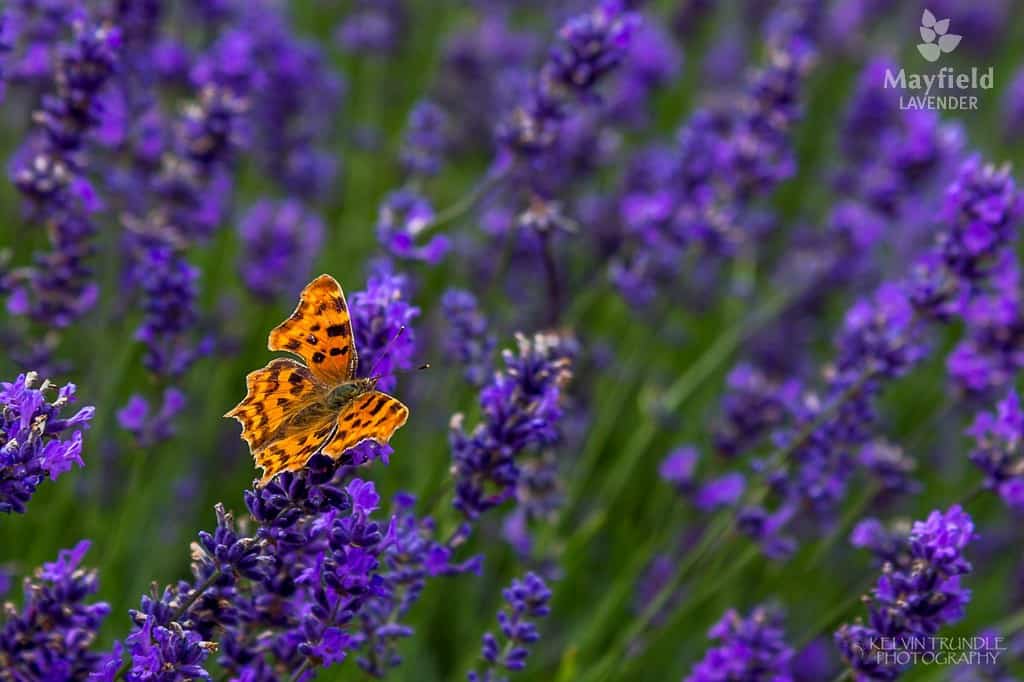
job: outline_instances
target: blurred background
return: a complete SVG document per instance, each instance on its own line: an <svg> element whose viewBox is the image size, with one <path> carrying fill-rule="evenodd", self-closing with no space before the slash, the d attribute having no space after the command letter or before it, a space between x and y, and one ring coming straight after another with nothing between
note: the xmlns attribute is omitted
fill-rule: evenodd
<svg viewBox="0 0 1024 682"><path fill-rule="evenodd" d="M451 287L473 292L495 349L515 348L514 334L556 330L574 339L573 373L557 446L532 454L527 466L551 475L481 521L464 555L484 554L484 573L431 581L407 619L417 632L399 647L405 660L390 680L463 680L500 605L500 588L529 568L550 577L554 607L520 680L678 680L708 648L706 633L726 609L772 602L784 607L787 638L801 653L798 680L830 680L842 670L830 633L863 612L856 599L878 572L870 556L847 541L860 518L916 519L961 500L982 481L964 431L979 410L992 410L1016 379L1016 367L980 381L953 359L970 326L959 319L928 332L932 352L879 393L874 433L913 462L912 484L888 491L862 470L852 474L826 528L809 533L783 558L767 557L741 533L724 533L696 574L648 611L675 568L688 560L715 516L679 492L662 462L676 447L696 447L702 480L757 470L771 440L737 458L724 447L730 372L748 362L779 392L791 378L808 390L827 384L846 310L901 273L934 238L946 188L968 156L1020 166L1024 125L1024 11L1011 0L772 2L658 1L625 3L639 18L628 47L601 82L571 99L551 160L522 164L522 130L512 126L568 21L597 4L577 1L97 2L6 0L2 54L0 229L7 307L0 315L0 378L26 371L78 387L78 404L97 407L82 448L84 465L40 486L24 513L0 517L0 562L12 578L6 598L19 602L18 578L84 537L94 542L84 563L99 569L101 598L113 606L101 632L106 644L129 630L127 612L151 586L188 577L190 541L213 525L216 501L244 516L243 492L257 475L236 423L221 418L245 393L244 375L270 361L266 333L290 313L303 284L322 271L335 275L351 298L381 269L406 276L405 296L416 307L414 363L433 368L400 377L394 391L412 410L388 464L367 469L385 497L409 490L445 530L460 521L451 504L449 422L456 412L476 423L480 381L452 349ZM102 114L77 129L62 171L32 165L53 93L61 93L60 56L84 20L121 27L120 58L97 97ZM993 494L970 500L981 537L971 549L973 602L954 632L968 634L1020 617L1024 595L1018 519ZM743 173L680 238L650 237L672 191L698 184L699 165L724 163L713 140L748 112L769 129L745 140L757 150L732 162ZM994 88L976 89L977 111L906 111L884 81L885 68L929 74L944 67L993 73ZM47 213L47 179L67 173L88 228L57 231ZM934 63L918 51L925 8L963 40ZM319 673L317 680L365 679L348 663ZM906 679L953 679L951 671L922 666ZM175 166L182 143L199 169ZM483 373L502 365L487 346Z"/></svg>

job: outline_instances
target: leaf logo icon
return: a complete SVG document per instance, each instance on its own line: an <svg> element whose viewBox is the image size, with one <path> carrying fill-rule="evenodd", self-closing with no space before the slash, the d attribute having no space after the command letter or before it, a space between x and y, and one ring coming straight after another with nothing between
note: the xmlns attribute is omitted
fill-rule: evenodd
<svg viewBox="0 0 1024 682"><path fill-rule="evenodd" d="M920 32L922 42L917 45L918 51L928 62L935 62L945 53L950 53L958 46L962 38L960 35L949 33L950 19L937 20L934 14L929 9L924 9L922 14Z"/></svg>

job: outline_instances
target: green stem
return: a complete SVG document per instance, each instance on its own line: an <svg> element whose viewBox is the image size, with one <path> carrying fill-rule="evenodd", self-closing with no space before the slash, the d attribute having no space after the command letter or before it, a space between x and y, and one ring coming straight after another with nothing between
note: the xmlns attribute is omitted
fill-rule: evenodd
<svg viewBox="0 0 1024 682"><path fill-rule="evenodd" d="M306 658L295 671L290 678L289 677L290 682L298 682L301 678L303 674L307 671L310 665L310 659Z"/></svg>
<svg viewBox="0 0 1024 682"><path fill-rule="evenodd" d="M476 184L469 192L447 208L437 213L432 221L431 221L420 230L419 236L425 237L444 225L460 217L469 211L495 186L508 175L508 168L501 171L488 173L483 180Z"/></svg>
<svg viewBox="0 0 1024 682"><path fill-rule="evenodd" d="M171 620L178 620L184 616L188 610L222 575L220 568L216 568L213 572L200 586L195 589L187 600L175 610Z"/></svg>
<svg viewBox="0 0 1024 682"><path fill-rule="evenodd" d="M198 587L193 591L189 598L174 611L171 620L176 621L180 619L186 614L188 610L214 583L222 574L221 570L218 568ZM131 657L118 668L113 680L122 680L131 668Z"/></svg>
<svg viewBox="0 0 1024 682"><path fill-rule="evenodd" d="M872 576L847 590L849 597L827 613L821 620L796 639L793 647L795 651L799 652L818 636L835 625L853 606L861 602L863 595L871 586L876 577Z"/></svg>

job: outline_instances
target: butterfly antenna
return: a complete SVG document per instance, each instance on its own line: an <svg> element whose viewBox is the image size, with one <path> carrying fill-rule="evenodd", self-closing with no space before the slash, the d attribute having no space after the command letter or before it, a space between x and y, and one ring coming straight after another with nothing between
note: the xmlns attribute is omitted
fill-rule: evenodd
<svg viewBox="0 0 1024 682"><path fill-rule="evenodd" d="M375 361L369 373L369 376L376 377L376 370L380 363L387 355L392 345L399 339L406 329L406 326L403 324L392 338L385 346L380 354Z"/></svg>
<svg viewBox="0 0 1024 682"><path fill-rule="evenodd" d="M430 363L425 363L415 368L403 370L397 370L393 373L397 375L402 374L410 374L414 372L424 370L432 368L431 367Z"/></svg>

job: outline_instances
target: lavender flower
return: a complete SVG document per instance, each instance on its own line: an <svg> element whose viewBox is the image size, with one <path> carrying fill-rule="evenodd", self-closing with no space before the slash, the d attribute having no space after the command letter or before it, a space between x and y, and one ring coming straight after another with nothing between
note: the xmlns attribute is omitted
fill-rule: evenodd
<svg viewBox="0 0 1024 682"><path fill-rule="evenodd" d="M262 488L246 493L246 502L257 528L251 536L218 504L216 530L202 533L192 549L194 579L143 597L140 608L132 613L134 631L103 660L100 679L113 679L108 671L120 669L123 651L128 653L126 680L143 680L162 670L182 677L210 679L204 663L219 646L221 668L239 679L267 679L275 671L301 677L302 672L340 662L361 645L384 652L402 627L383 623L372 627L373 618L403 613L419 593L422 576L460 572L477 564L447 564L451 552L430 539L432 526L415 519L408 508L402 508L404 532L396 530L395 522L380 524L372 518L380 503L373 483L350 477L352 469L317 454L299 474L284 473ZM357 633L360 618L380 640L369 642ZM383 556L392 557L385 570Z"/></svg>
<svg viewBox="0 0 1024 682"><path fill-rule="evenodd" d="M60 415L65 407L75 400L76 386L70 383L56 391L56 397L51 403L45 394L57 388L46 379L36 388L37 375L33 372L21 375L13 382L0 383L0 512L24 513L29 500L37 488L47 476L53 481L76 464L81 467L82 431L87 428L94 413L94 407L84 407L70 417Z"/></svg>
<svg viewBox="0 0 1024 682"><path fill-rule="evenodd" d="M529 447L554 444L558 437L558 422L562 414L560 403L562 388L570 377L570 358L566 355L562 341L558 336L538 334L532 340L517 334L518 355L507 349L503 354L505 365L481 391L479 400L484 419L471 431L465 431L463 415L457 414L452 418L450 436L456 483L455 507L471 519L488 509L501 504L513 496L521 472L515 458Z"/></svg>
<svg viewBox="0 0 1024 682"><path fill-rule="evenodd" d="M4 674L15 680L85 680L100 662L100 656L88 650L96 639L100 627L111 608L104 602L87 603L87 598L98 591L98 578L95 570L86 570L78 567L91 542L82 540L73 549L60 551L57 561L45 564L24 582L24 602L20 611L8 604L3 625L0 629L0 658L4 663Z"/></svg>
<svg viewBox="0 0 1024 682"><path fill-rule="evenodd" d="M121 428L131 433L140 447L150 447L171 438L175 433L174 418L186 405L184 393L173 387L168 387L164 392L159 409L152 409L148 400L140 394L133 394L124 407L117 412L117 419Z"/></svg>
<svg viewBox="0 0 1024 682"><path fill-rule="evenodd" d="M404 33L406 19L401 0L389 0L385 2L371 3L361 3L361 7L347 16L336 32L336 39L343 49L349 52L371 55L385 55L395 51Z"/></svg>
<svg viewBox="0 0 1024 682"><path fill-rule="evenodd" d="M659 467L659 476L674 487L680 492L684 493L691 490L694 482L697 463L699 456L697 449L691 446L682 446L671 451L662 461Z"/></svg>
<svg viewBox="0 0 1024 682"><path fill-rule="evenodd" d="M868 443L861 448L858 457L859 464L877 479L884 491L899 493L915 491L920 487L919 483L913 480L912 476L916 466L915 460L904 453L903 449L896 445L882 439L877 439Z"/></svg>
<svg viewBox="0 0 1024 682"><path fill-rule="evenodd" d="M439 234L432 237L424 244L416 245L417 236L434 220L433 208L427 200L411 190L403 189L390 193L382 203L378 211L377 232L380 242L385 245L392 254L400 258L419 260L436 265L446 254L449 248L448 238Z"/></svg>
<svg viewBox="0 0 1024 682"><path fill-rule="evenodd" d="M470 292L457 289L447 289L440 300L446 326L445 348L448 355L457 363L464 367L464 377L472 384L479 387L489 378L493 370L492 356L497 341L489 331L487 319L479 308L477 300Z"/></svg>
<svg viewBox="0 0 1024 682"><path fill-rule="evenodd" d="M409 304L409 282L406 276L393 272L387 263L379 263L368 280L366 289L352 294L349 300L356 345L360 353L359 376L380 376L378 387L386 392L396 385L395 369L411 369L417 348L416 334L410 325L420 312L419 308Z"/></svg>
<svg viewBox="0 0 1024 682"><path fill-rule="evenodd" d="M915 323L914 311L905 289L901 286L887 283L878 288L872 300L858 300L847 312L837 343L838 350L837 367L840 372L861 374L865 372L888 377L899 377L925 355L925 346L920 342L921 330Z"/></svg>
<svg viewBox="0 0 1024 682"><path fill-rule="evenodd" d="M6 91L7 71L8 70L7 61L10 53L13 49L16 36L14 33L14 23L8 9L0 13L0 102L2 102Z"/></svg>
<svg viewBox="0 0 1024 682"><path fill-rule="evenodd" d="M670 34L652 17L644 16L628 42L628 53L622 64L622 73L610 98L609 107L615 117L633 125L643 125L649 118L648 103L653 91L673 81L681 71L682 55Z"/></svg>
<svg viewBox="0 0 1024 682"><path fill-rule="evenodd" d="M745 619L736 611L731 609L725 613L721 620L709 630L708 636L720 643L707 651L703 659L696 664L684 682L725 682L729 680L748 680L752 682L787 682L793 679L790 666L794 652L785 642L781 615L777 610L766 607L757 607Z"/></svg>
<svg viewBox="0 0 1024 682"><path fill-rule="evenodd" d="M324 236L324 224L317 215L310 213L296 200L275 201L261 200L252 205L240 220L239 231L243 245L239 260L242 279L249 291L261 298L270 299L297 291L307 280L314 260L320 249Z"/></svg>
<svg viewBox="0 0 1024 682"><path fill-rule="evenodd" d="M436 104L429 100L422 100L416 104L410 113L400 156L403 167L409 176L434 176L440 171L447 142L446 126L448 121L445 112Z"/></svg>
<svg viewBox="0 0 1024 682"><path fill-rule="evenodd" d="M145 345L144 366L158 375L173 377L182 375L197 358L209 351L208 342L195 343L189 338L198 320L196 309L198 270L170 247L159 243L145 248L135 269L144 296L145 315L134 336Z"/></svg>
<svg viewBox="0 0 1024 682"><path fill-rule="evenodd" d="M203 641L197 632L187 630L179 623L172 621L166 626L157 624L156 616L136 612L135 617L143 619L143 625L125 639L126 649L131 658L129 666L123 678L128 682L142 682L154 679L192 679L213 680L202 664L216 647L212 643Z"/></svg>
<svg viewBox="0 0 1024 682"><path fill-rule="evenodd" d="M331 68L327 56L317 43L301 38L290 25L287 13L267 2L238 6L238 17L222 32L210 51L199 59L191 74L194 83L201 86L212 86L228 90L244 108L244 116L232 116L230 121L239 141L246 141L246 148L265 171L292 195L318 201L332 192L338 164L325 147L330 141L334 113L340 107L345 84Z"/></svg>
<svg viewBox="0 0 1024 682"><path fill-rule="evenodd" d="M996 413L981 412L976 416L973 424L967 433L975 439L976 447L969 455L970 460L986 474L986 486L997 492L1007 505L1015 509L1024 509L1024 458L1020 449L1024 431L1024 416L1016 390L1011 389L1005 398L998 404Z"/></svg>
<svg viewBox="0 0 1024 682"><path fill-rule="evenodd" d="M1002 122L1004 134L1008 140L1016 139L1024 129L1024 67L1016 71L1003 97L1002 110Z"/></svg>
<svg viewBox="0 0 1024 682"><path fill-rule="evenodd" d="M360 613L360 625L362 633L361 655L358 660L359 667L376 677L384 677L388 668L399 665L402 659L397 650L399 640L413 635L413 629L398 622L417 601L426 585L428 579L439 576L453 576L469 572L479 575L482 567L482 558L478 556L459 563L453 562L454 548L468 533L468 529L461 529L446 543L439 542L434 521L428 517L417 517L414 511L416 500L412 495L398 494L393 502L392 515L394 522L394 544L383 557L380 576L386 588L381 595L368 598Z"/></svg>
<svg viewBox="0 0 1024 682"><path fill-rule="evenodd" d="M610 276L622 295L635 306L647 306L661 288L675 283L687 249L698 245L717 255L728 255L758 230L759 222L748 206L755 197L766 194L795 171L795 158L789 134L802 113L799 103L801 88L812 61L806 41L777 39L770 47L768 63L750 76L743 89L713 105L698 109L680 129L675 150L641 153L626 176L619 204L626 246L610 265Z"/></svg>
<svg viewBox="0 0 1024 682"><path fill-rule="evenodd" d="M591 101L595 99L597 85L620 65L627 55L631 35L639 16L626 10L617 0L607 0L598 4L590 11L576 16L567 21L558 32L560 40L553 48L541 70L539 80L518 106L502 120L497 129L498 139L503 148L513 156L535 157L549 149L557 141L559 126L566 117L566 105L573 101Z"/></svg>
<svg viewBox="0 0 1024 682"><path fill-rule="evenodd" d="M723 454L732 456L741 453L757 442L774 427L781 424L787 413L787 405L798 398L800 387L798 382L791 380L781 383L774 382L757 368L747 364L741 364L734 368L727 378L727 392L722 401L722 415L714 431L715 446Z"/></svg>
<svg viewBox="0 0 1024 682"><path fill-rule="evenodd" d="M948 267L968 283L976 281L986 274L998 261L997 255L1015 235L1016 224L1024 207L1008 168L998 169L984 164L975 156L964 163L955 182L949 187L942 214L945 229L939 235L938 248Z"/></svg>
<svg viewBox="0 0 1024 682"><path fill-rule="evenodd" d="M47 229L51 251L38 255L35 266L13 273L5 288L12 290L7 308L12 312L63 327L82 315L95 303L98 291L86 263L92 252L91 238L95 231L90 215L100 205L94 191L85 176L87 134L101 121L97 103L102 90L114 72L120 41L119 32L113 27L93 25L80 21L75 24L74 41L60 48L54 72L55 93L45 98L35 118L39 128L24 146L12 169L12 179L22 194L32 202L33 213Z"/></svg>
<svg viewBox="0 0 1024 682"><path fill-rule="evenodd" d="M910 549L909 537L910 531L910 523L895 522L887 526L876 518L870 517L858 522L851 533L850 542L855 547L866 549L874 554L880 565L889 564L900 565L908 562L907 556Z"/></svg>
<svg viewBox="0 0 1024 682"><path fill-rule="evenodd" d="M730 472L707 482L696 491L694 498L694 505L705 512L719 507L735 504L741 498L746 486L745 478L740 472Z"/></svg>
<svg viewBox="0 0 1024 682"><path fill-rule="evenodd" d="M1021 312L1021 302L1024 298L1020 284L1020 271L1014 254L1007 252L1001 255L1002 262L996 266L987 278L984 289L950 303L948 310L958 309L966 327L966 334L947 358L947 369L955 384L966 393L976 396L986 397L1012 384L1018 371L1024 364L1019 349L1024 336L1024 316Z"/></svg>
<svg viewBox="0 0 1024 682"><path fill-rule="evenodd" d="M868 624L843 625L835 634L835 639L845 660L855 673L858 680L893 680L902 673L902 666L896 664L888 649L883 650L883 637L909 651L926 651L931 639L943 626L959 620L970 597L970 591L961 586L960 578L973 570L962 554L968 543L975 537L974 526L970 516L955 504L947 512L933 511L925 521L914 523L909 536L909 551L896 555L895 561L884 564L882 575L870 596Z"/></svg>
<svg viewBox="0 0 1024 682"><path fill-rule="evenodd" d="M498 621L501 629L500 638L505 644L499 643L499 637L488 632L483 636L482 657L487 664L481 673L474 671L468 674L468 682L499 682L507 679L502 671L517 671L525 668L530 646L539 639L540 635L533 621L547 616L550 611L548 604L551 597L551 592L542 578L534 573L527 573L523 580L514 580L502 593L507 606L498 612Z"/></svg>

